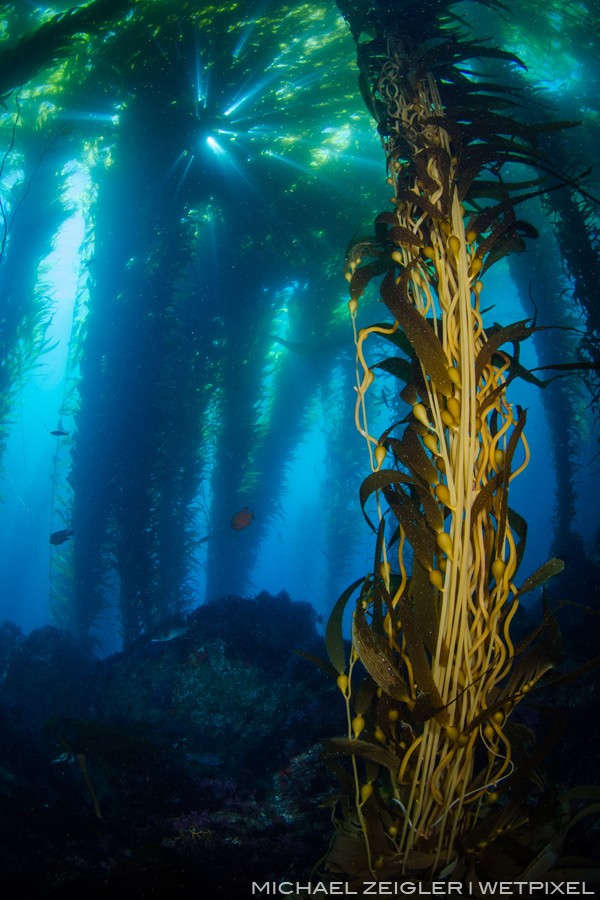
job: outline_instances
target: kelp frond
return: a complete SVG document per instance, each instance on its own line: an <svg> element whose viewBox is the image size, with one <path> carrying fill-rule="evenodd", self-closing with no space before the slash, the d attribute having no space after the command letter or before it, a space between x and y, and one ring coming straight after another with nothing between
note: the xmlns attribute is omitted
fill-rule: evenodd
<svg viewBox="0 0 600 900"><path fill-rule="evenodd" d="M518 575L526 540L526 521L509 506L509 485L529 464L525 411L507 398L507 386L518 374L536 380L519 363L519 344L542 327L528 320L485 329L481 299L485 272L508 253L521 252L537 231L515 213L517 204L564 180L537 148L538 135L549 127L530 125L481 103L476 78L465 79L462 61L487 58L522 66L514 55L467 38L459 29L433 37L427 30L452 5L439 1L420 6L414 28L403 32L407 4L370 3L361 12L358 4L339 3L357 40L362 94L370 85L369 107L377 120L385 154L393 210L376 216L373 236L352 242L345 265L356 349L356 426L367 442L371 469L360 489L361 508L377 536L374 571L341 595L328 627L327 644L347 710L348 736L328 742L329 758L350 757L353 777L328 862L329 870L359 877L442 877L452 871L465 876L470 858L504 829L521 830L527 817L519 803L504 808L506 792L521 783L516 775L521 733L512 716L516 706L560 660L561 639L550 612L528 640L516 648L510 630L522 596L561 571L563 562L552 559L524 579ZM379 369L397 378L411 413L378 436L369 430L366 398ZM375 278L392 321L358 328L359 300ZM344 659L341 626L342 613L358 586L349 661ZM516 162L543 174L511 185L499 173L505 162ZM367 359L373 335L390 344L390 355L373 363ZM485 81L482 93L510 99L500 88ZM452 106L443 103L442 94L449 83Z"/></svg>

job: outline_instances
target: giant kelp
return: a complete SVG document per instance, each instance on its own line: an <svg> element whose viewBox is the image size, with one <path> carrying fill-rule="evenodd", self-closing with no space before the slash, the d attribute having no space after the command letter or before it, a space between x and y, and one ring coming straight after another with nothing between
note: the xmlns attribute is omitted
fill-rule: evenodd
<svg viewBox="0 0 600 900"><path fill-rule="evenodd" d="M328 863L329 870L356 876L431 878L493 869L494 853L512 867L511 850L497 843L489 854L483 851L508 831L520 848L522 870L529 874L540 847L526 836L523 787L532 768L524 763L524 732L512 715L520 702L561 658L561 637L549 610L535 632L516 645L510 631L522 597L562 570L562 561L553 558L525 579L518 574L526 541L527 523L509 504L509 486L529 462L525 411L510 400L506 389L521 373L518 346L542 326L526 319L506 325L484 326L483 276L495 262L524 245L537 231L518 214L519 203L564 183L565 177L537 149L538 136L560 126L533 122L519 114L509 86L470 73L466 62L494 60L498 67L523 64L511 53L477 40L452 18L452 5L441 0L424 5L387 3L339 3L357 42L362 95L377 121L385 153L393 210L376 216L374 233L350 244L346 268L357 355L356 425L368 444L372 472L360 487L361 505L376 536L373 572L342 594L327 628L328 649L347 708L348 737L332 739L326 754L340 771L344 793ZM369 429L365 399L379 369L396 376L411 412L377 437ZM356 327L361 298L375 277L392 321ZM358 587L349 662L341 640L341 613ZM391 348L383 360L366 361L375 334ZM508 183L499 171L509 161L520 178ZM350 757L350 770L338 766L342 758Z"/></svg>
<svg viewBox="0 0 600 900"><path fill-rule="evenodd" d="M125 631L130 637L187 601L198 558L196 539L220 531L206 543L209 594L238 589L246 579L282 490L286 462L306 425L305 415L332 365L323 352L301 365L293 350L270 371L276 290L293 279L309 279L294 299L289 341L323 348L339 328L332 274L333 248L321 223L305 213L318 200L321 219L358 222L370 200L344 188L353 168L357 114L344 72L351 53L332 10L300 4L279 10L182 3L174 13L172 4L103 0L46 18L32 30L36 12L13 11L7 18L11 44L0 57L3 90L22 82L28 125L18 131L20 151L31 134L50 135L93 176L95 198L89 212L89 315L76 336L78 367L69 407L76 420L69 497L60 498L64 524L74 524L72 579L64 578L57 596L65 621L84 635L101 612L112 575L119 574ZM484 157L491 134L504 141L502 159L523 158L519 148L540 135L521 118L514 136L497 130L512 127L520 97L473 82L449 62L460 63L451 33L425 47L430 21L451 21L443 4L430 3L410 27L425 54L416 67L432 65L439 75L447 113L441 131L459 121L466 149L461 156L460 188L466 191L475 166L487 168L489 177L477 180L478 204L502 203L503 179L493 172L495 151ZM25 269L32 270L56 228L38 172L28 193L45 211L31 235ZM528 228L513 221L508 206L480 254L489 260L518 245ZM256 509L255 525L239 539L229 526L232 512L248 503ZM369 87L371 54L362 31L363 94L379 119ZM401 223L378 219L376 240L402 240ZM25 251L27 218L21 233L16 222L9 266ZM385 253L368 271L356 270L353 291L374 271L386 272ZM407 372L408 358L378 364L389 377ZM19 342L14 328L3 331L7 359ZM503 61L480 46L478 67ZM268 371L275 373L268 387L271 419L263 417ZM319 181L320 165L335 170L335 181ZM20 375L13 365L6 381L6 397ZM198 492L202 489L211 502L198 517ZM359 37L362 10L348 11ZM256 208L261 208L261 234L256 228Z"/></svg>
<svg viewBox="0 0 600 900"><path fill-rule="evenodd" d="M67 148L91 174L95 188L89 212L89 298L85 322L78 332L76 380L69 404L75 420L69 490L59 504L75 535L68 552L60 557L61 578L54 577L54 600L61 622L84 637L101 614L117 578L122 626L127 641L188 601L197 563L197 539L208 532L207 592L212 595L242 588L282 487L286 460L306 424L304 413L328 363L325 353L296 377L299 366L291 353L279 364L269 389L273 415L266 428L263 419L276 290L304 271L313 270L304 311L299 295L290 311L291 338L319 345L342 320L332 317L332 293L323 287L332 274L332 252L321 231L302 215L307 198L299 188L299 167L312 192L318 188L319 147L304 141L317 111L330 126L332 102L343 110L346 101L343 69L328 66L332 45L343 59L352 53L343 24L332 11L333 28L319 30L328 11L297 7L269 16L238 8L180 5L175 16L170 4L102 2L51 17L35 32L10 19L20 39L0 59L6 85L27 81L28 111L43 105L45 130L58 129ZM229 524L233 512L249 501L257 510L257 524L236 543ZM200 518L198 497L203 476L211 505ZM302 147L306 167L287 157L295 146ZM255 231L256 203L263 212L263 233ZM333 200L320 202L332 216L340 214ZM330 127L324 144L335 147ZM323 159L334 158L334 150L323 149ZM51 233L51 221L43 219L44 233ZM71 122L69 135L60 125Z"/></svg>
<svg viewBox="0 0 600 900"><path fill-rule="evenodd" d="M7 145L0 161L0 179L4 184L0 204L0 270L3 288L3 297L0 327L0 455L4 449L4 441L15 395L47 348L46 334L51 317L52 296L49 286L40 283L38 268L41 261L51 252L53 232L61 224L61 211L53 201L57 183L56 168L61 169L65 159L59 162L51 136L29 133L23 138L20 133L23 127L22 99L17 91L6 104ZM16 246L21 250L18 257L13 251Z"/></svg>

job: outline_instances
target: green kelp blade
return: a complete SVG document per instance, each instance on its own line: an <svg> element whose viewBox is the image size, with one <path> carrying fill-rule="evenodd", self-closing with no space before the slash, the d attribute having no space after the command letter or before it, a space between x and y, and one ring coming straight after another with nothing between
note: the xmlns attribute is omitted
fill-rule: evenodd
<svg viewBox="0 0 600 900"><path fill-rule="evenodd" d="M499 239L494 245L488 253L481 271L481 276L494 264L509 255L515 253L521 253L526 251L527 246L524 240L520 235L514 232Z"/></svg>
<svg viewBox="0 0 600 900"><path fill-rule="evenodd" d="M536 228L524 220L510 219L511 220L501 222L494 227L489 235L479 243L477 250L477 255L482 259L492 251L497 243L515 234L532 238L536 238L540 235Z"/></svg>
<svg viewBox="0 0 600 900"><path fill-rule="evenodd" d="M355 591L365 580L364 576L350 585L339 597L333 608L328 621L325 633L325 644L328 655L334 668L339 674L343 674L346 668L345 645L343 636L342 623L345 608L350 598Z"/></svg>
<svg viewBox="0 0 600 900"><path fill-rule="evenodd" d="M432 568L434 555L436 551L436 541L435 536L428 526L424 516L417 504L401 489L394 491L391 486L383 486L383 493L390 508L404 530L407 538L413 549L414 554L428 571Z"/></svg>
<svg viewBox="0 0 600 900"><path fill-rule="evenodd" d="M549 364L535 367L529 371L530 373L536 371L553 370L569 372L600 370L600 361L588 361L590 362L580 361L582 362ZM548 382L541 383L545 386Z"/></svg>
<svg viewBox="0 0 600 900"><path fill-rule="evenodd" d="M411 363L407 360L397 357L389 357L381 361L372 365L371 368L378 368L392 375L400 380L405 384L409 383L411 378Z"/></svg>
<svg viewBox="0 0 600 900"><path fill-rule="evenodd" d="M520 410L517 421L514 426L507 445L505 453L503 472L503 485L507 488L509 483L512 467L512 460L517 447L526 422L526 410ZM508 514L508 490L506 489L501 492L501 501L496 538L496 546L498 549L503 547L504 542L506 525Z"/></svg>
<svg viewBox="0 0 600 900"><path fill-rule="evenodd" d="M408 189L398 189L396 196L398 202L403 201L420 209L429 215L434 219L443 221L445 217L442 211L433 203L424 196L416 193Z"/></svg>
<svg viewBox="0 0 600 900"><path fill-rule="evenodd" d="M385 238L388 229L387 225L391 227L398 225L398 218L396 212L387 212L382 212L377 215L374 221L374 225L375 235L378 240Z"/></svg>
<svg viewBox="0 0 600 900"><path fill-rule="evenodd" d="M516 546L516 554L517 558L515 572L519 569L525 550L527 535L527 522L521 515L511 508L508 508L508 522L513 532L520 539Z"/></svg>
<svg viewBox="0 0 600 900"><path fill-rule="evenodd" d="M542 685L535 685L533 690L544 689L561 685L577 680L600 666L600 655L597 655L581 665L562 674L546 680Z"/></svg>
<svg viewBox="0 0 600 900"><path fill-rule="evenodd" d="M437 600L438 596L438 591L430 581L428 571L420 564L418 560L414 559L409 592L412 598L416 626L427 649L431 655L436 656L439 630L439 620Z"/></svg>
<svg viewBox="0 0 600 900"><path fill-rule="evenodd" d="M393 484L406 483L413 483L410 477L396 470L380 470L372 473L364 479L360 487L359 496L362 511L365 518L370 527L377 533L377 529L365 511L365 505L369 497L376 491Z"/></svg>
<svg viewBox="0 0 600 900"><path fill-rule="evenodd" d="M549 382L539 378L533 374L534 369L530 370L520 363L517 355L512 355L505 350L499 354L495 354L492 358L492 362L499 367L504 365L507 359L509 362L509 375L505 382L485 397L487 406L492 403L494 396L498 396L515 378L519 378L540 388L545 388Z"/></svg>
<svg viewBox="0 0 600 900"><path fill-rule="evenodd" d="M414 350L403 331L396 329L395 331L390 333L389 331L376 333L374 336L380 337L390 342L405 354L410 360L414 359ZM375 328L390 329L390 322L384 323L380 322L375 324Z"/></svg>
<svg viewBox="0 0 600 900"><path fill-rule="evenodd" d="M435 484L438 480L438 471L431 461L418 437L414 427L407 427L399 440L394 440L394 452L405 466L415 475L419 476L429 484Z"/></svg>
<svg viewBox="0 0 600 900"><path fill-rule="evenodd" d="M323 754L335 757L352 755L356 755L376 763L382 766L396 775L399 771L401 762L397 756L391 751L382 746L373 744L364 740L344 738L333 738L326 741Z"/></svg>
<svg viewBox="0 0 600 900"><path fill-rule="evenodd" d="M408 685L396 667L393 654L384 636L374 633L367 623L364 611L360 602L354 614L353 623L353 646L364 667L378 687L394 699L406 703L410 698L410 693Z"/></svg>
<svg viewBox="0 0 600 900"><path fill-rule="evenodd" d="M377 216L374 223L376 239L397 245L407 244L418 247L424 246L423 238L406 227L399 225L397 217L394 213L383 212Z"/></svg>
<svg viewBox="0 0 600 900"><path fill-rule="evenodd" d="M402 626L402 630L406 643L406 652L413 670L415 683L419 686L419 694L412 714L414 719L422 722L435 717L440 725L448 724L449 716L435 683L425 649L424 639L413 607L413 601L418 602L418 598L414 597L409 598L406 594L399 600L399 609Z"/></svg>
<svg viewBox="0 0 600 900"><path fill-rule="evenodd" d="M425 486L416 481L413 490L414 494L418 497L420 503L423 508L425 521L436 534L443 530L444 524L444 513L437 501L432 495L430 491L429 486Z"/></svg>
<svg viewBox="0 0 600 900"><path fill-rule="evenodd" d="M370 877L369 860L367 853L367 846L362 835L335 831L327 857L327 864L331 871L343 873L353 879L360 879L361 882Z"/></svg>
<svg viewBox="0 0 600 900"><path fill-rule="evenodd" d="M520 589L518 590L517 595L520 596L534 589L543 584L551 578L563 571L564 567L564 561L557 558L551 558L531 574L524 582Z"/></svg>
<svg viewBox="0 0 600 900"><path fill-rule="evenodd" d="M382 282L381 293L382 298L398 322L399 326L406 335L424 369L433 381L436 387L444 396L449 397L452 393L452 385L448 373L449 364L441 342L427 321L412 304L408 295L408 281L415 262L406 267L397 285L392 273L388 273Z"/></svg>
<svg viewBox="0 0 600 900"><path fill-rule="evenodd" d="M490 362L494 353L505 343L510 342L519 342L527 338L536 331L536 326L528 325L529 319L525 319L514 323L510 325L488 330L486 342L482 347L477 357L475 371L476 380L479 381L486 367Z"/></svg>
<svg viewBox="0 0 600 900"><path fill-rule="evenodd" d="M388 267L389 263L387 259L378 259L373 262L361 266L356 269L353 274L349 285L351 298L357 300L361 297L370 281L375 277L383 273Z"/></svg>
<svg viewBox="0 0 600 900"><path fill-rule="evenodd" d="M380 519L375 548L373 573L374 572L372 596L372 627L377 633L382 634L384 617L383 610L383 604L389 605L390 601L389 591L381 574L381 568L385 538L385 529L386 525L385 514ZM364 600L365 588L364 585L360 596L360 601Z"/></svg>
<svg viewBox="0 0 600 900"><path fill-rule="evenodd" d="M539 634L541 639L530 646L520 655L516 656L513 665L509 680L498 697L496 701L512 702L521 695L524 684L530 689L549 669L555 668L559 665L562 655L562 638L558 624L554 615L546 611Z"/></svg>
<svg viewBox="0 0 600 900"><path fill-rule="evenodd" d="M357 690L352 689L352 700L355 713L360 716L366 714L376 695L378 688L374 681L370 677L365 677L360 682Z"/></svg>
<svg viewBox="0 0 600 900"><path fill-rule="evenodd" d="M361 813L372 854L375 859L389 851L389 836L385 830L381 815L381 810L374 794L361 806ZM376 780L380 771L380 767L367 761L365 765L365 778L367 782ZM369 877L366 872L364 877Z"/></svg>
<svg viewBox="0 0 600 900"><path fill-rule="evenodd" d="M424 239L407 228L399 225L395 225L389 229L385 237L386 240L400 246L407 244L418 247L424 247Z"/></svg>
<svg viewBox="0 0 600 900"><path fill-rule="evenodd" d="M503 475L501 472L494 475L479 491L475 497L471 509L471 522L474 527L478 516L482 511L488 511L494 498L495 493L501 486L503 482Z"/></svg>

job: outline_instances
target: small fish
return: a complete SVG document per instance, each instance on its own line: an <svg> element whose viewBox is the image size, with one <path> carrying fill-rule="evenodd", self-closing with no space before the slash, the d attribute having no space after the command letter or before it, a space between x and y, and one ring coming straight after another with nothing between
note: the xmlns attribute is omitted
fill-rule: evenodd
<svg viewBox="0 0 600 900"><path fill-rule="evenodd" d="M254 515L248 506L236 513L232 518L231 522L231 526L234 530L239 531L248 527L254 519Z"/></svg>
<svg viewBox="0 0 600 900"><path fill-rule="evenodd" d="M51 436L68 436L69 432L59 429L54 430L50 431Z"/></svg>
<svg viewBox="0 0 600 900"><path fill-rule="evenodd" d="M152 643L162 643L171 641L180 637L187 633L189 630L189 626L179 626L165 629L165 630L157 633L151 640Z"/></svg>
<svg viewBox="0 0 600 900"><path fill-rule="evenodd" d="M207 542L212 538L212 534L209 534L193 542L194 544L199 545L203 544Z"/></svg>
<svg viewBox="0 0 600 900"><path fill-rule="evenodd" d="M63 529L53 532L50 537L49 542L53 545L59 545L65 542L73 535L73 531L70 529Z"/></svg>

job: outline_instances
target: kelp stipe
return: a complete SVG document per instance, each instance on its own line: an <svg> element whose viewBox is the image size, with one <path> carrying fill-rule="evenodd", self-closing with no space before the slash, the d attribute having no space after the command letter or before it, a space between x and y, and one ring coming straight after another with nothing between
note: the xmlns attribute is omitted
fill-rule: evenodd
<svg viewBox="0 0 600 900"><path fill-rule="evenodd" d="M506 52L474 42L451 28L434 39L445 4L440 2L401 20L415 24L416 38L401 32L399 11L377 2L361 13L358 4L340 3L357 41L362 94L378 123L386 156L393 211L377 215L373 236L356 240L349 249L346 268L357 357L356 426L367 442L372 471L359 490L364 513L377 536L374 571L362 580L354 614L350 660L345 660L340 619L358 584L344 593L334 608L325 640L346 705L348 736L328 741L327 754L344 787L336 818L336 834L326 861L328 870L362 879L404 877L428 880L450 874L467 879L485 848L523 825L522 787L531 769L522 765L528 731L511 719L515 707L558 660L562 646L556 622L548 610L540 627L516 648L510 629L521 597L563 569L561 560L552 559L523 581L518 575L527 533L526 521L509 506L509 485L527 465L526 412L507 399L507 386L524 371L519 362L519 345L539 327L527 320L484 329L481 299L485 270L509 252L524 250L524 237L535 237L535 229L516 217L516 203L541 192L538 178L509 186L499 173L507 160L539 169L561 180L535 148L536 127L504 115L510 93L500 86L467 78L460 64L475 57L519 62ZM401 396L413 410L378 437L370 433L364 399L380 369L402 382ZM392 321L356 328L359 301L371 279L382 276L380 294ZM372 362L366 360L373 334L390 345L390 355ZM372 522L365 505L375 497L377 514ZM434 71L448 99L443 104Z"/></svg>

